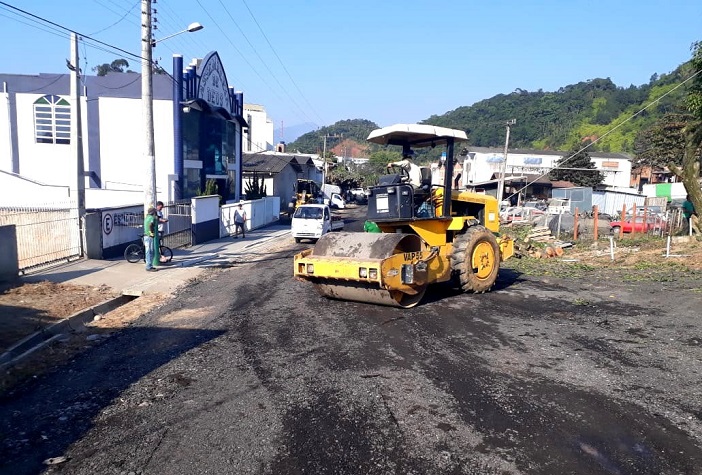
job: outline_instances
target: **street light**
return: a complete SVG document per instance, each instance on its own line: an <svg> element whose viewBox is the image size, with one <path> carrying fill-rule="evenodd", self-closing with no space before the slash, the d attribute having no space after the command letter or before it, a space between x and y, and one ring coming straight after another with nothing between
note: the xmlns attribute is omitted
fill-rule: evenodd
<svg viewBox="0 0 702 475"><path fill-rule="evenodd" d="M155 155L153 110L153 68L152 51L156 44L156 40L152 38L152 0L141 0L141 14L142 26L141 30L142 52L141 71L142 77L142 102L145 134L144 141L144 157L147 164L147 169L145 185L144 210L145 216L150 207L156 207L156 178ZM185 32L198 31L204 27L198 23L191 23L187 29L159 40L160 41ZM157 232L154 244L154 265L158 265L160 260L159 251L158 233Z"/></svg>
<svg viewBox="0 0 702 475"><path fill-rule="evenodd" d="M188 32L195 32L200 30L205 27L198 22L194 22L189 25L186 29L178 32L159 39L158 42L160 42L178 35ZM155 47L157 43L157 39L152 39L152 47Z"/></svg>

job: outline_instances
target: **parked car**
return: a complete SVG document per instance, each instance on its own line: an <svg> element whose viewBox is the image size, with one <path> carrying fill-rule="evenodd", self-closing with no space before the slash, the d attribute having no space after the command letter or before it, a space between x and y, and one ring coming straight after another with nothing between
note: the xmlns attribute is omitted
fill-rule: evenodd
<svg viewBox="0 0 702 475"><path fill-rule="evenodd" d="M524 208L531 210L532 216L536 216L545 214L547 207L546 203L535 201L528 201L523 204Z"/></svg>
<svg viewBox="0 0 702 475"><path fill-rule="evenodd" d="M368 192L366 189L362 188L354 188L350 190L350 194L355 202L360 203L358 204L363 204L367 203Z"/></svg>
<svg viewBox="0 0 702 475"><path fill-rule="evenodd" d="M657 216L664 217L665 213L662 206L652 205L648 206L636 206L636 214L642 217L645 213L648 216ZM634 207L627 209L626 214L627 216L631 216L633 213Z"/></svg>
<svg viewBox="0 0 702 475"><path fill-rule="evenodd" d="M570 213L570 200L564 199L552 198L554 199L549 200L548 205L546 212L548 214L556 214Z"/></svg>
<svg viewBox="0 0 702 475"><path fill-rule="evenodd" d="M637 215L633 221L631 216L627 216L623 222L619 219L610 222L610 231L614 234L618 234L621 232L626 233L663 232L667 227L667 222L655 216L647 216L644 223L644 215Z"/></svg>

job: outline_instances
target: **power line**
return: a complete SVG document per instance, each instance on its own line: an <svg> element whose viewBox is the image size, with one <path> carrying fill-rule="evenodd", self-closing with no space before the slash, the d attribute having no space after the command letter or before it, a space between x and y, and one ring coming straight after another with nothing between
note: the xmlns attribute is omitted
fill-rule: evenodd
<svg viewBox="0 0 702 475"><path fill-rule="evenodd" d="M5 10L16 16L11 16L0 14L2 16L9 19L17 22L45 32L66 39L70 37L58 29L49 27L45 25L38 24L37 22L33 22L34 24L22 20L25 18L20 15L5 8Z"/></svg>
<svg viewBox="0 0 702 475"><path fill-rule="evenodd" d="M652 101L636 112L613 127L604 134L573 153L569 156L561 160L557 166L550 170L561 169L567 162L596 143L603 139L635 118L651 107L657 104L663 99L702 73L702 70L699 70L656 99ZM525 185L507 198L511 198L527 188L530 185L536 182L550 173L550 171L539 176L531 182L525 184Z"/></svg>
<svg viewBox="0 0 702 475"><path fill-rule="evenodd" d="M113 50L123 53L131 57L136 58L142 61L146 59L141 56L118 47L83 34L42 17L21 9L0 0L0 4L26 15L27 19L42 26L47 26L37 21L40 21L48 24L51 31L35 26L39 29L58 36L65 37L62 33L58 33L57 28L61 30L76 34L83 40L84 44L92 48L109 53ZM160 69L175 83L175 78L165 69ZM22 21L15 19L21 23L26 23ZM98 44L90 44L91 41ZM152 61L152 67L156 64ZM97 45L105 46L102 47ZM110 49L105 49L105 47Z"/></svg>
<svg viewBox="0 0 702 475"><path fill-rule="evenodd" d="M0 5L3 5L11 9L19 12L27 16L48 24L71 33L81 36L102 45L141 60L145 59L140 56L118 47L101 41L81 33L59 24L37 15L31 13L0 0Z"/></svg>
<svg viewBox="0 0 702 475"><path fill-rule="evenodd" d="M241 57L246 63L249 67L274 94L282 101L282 99L275 90L275 89L270 86L266 80L236 46L229 36L216 20L210 13L202 4L199 0L197 2L215 25L225 37L232 47ZM311 119L307 116L302 108L291 98L292 101L295 105L302 113L307 119L305 120L311 121Z"/></svg>
<svg viewBox="0 0 702 475"><path fill-rule="evenodd" d="M258 27L261 33L281 65L293 84L310 108L320 120L321 122L325 122L319 115L314 108L307 99L291 75L268 38L251 10L245 0L242 0L247 10Z"/></svg>
<svg viewBox="0 0 702 475"><path fill-rule="evenodd" d="M91 35L95 35L103 32L115 26L121 22L128 16L132 13L133 9L137 7L140 3L140 0L139 0L129 9L120 17L120 19L108 26L97 31L93 33L91 33Z"/></svg>
<svg viewBox="0 0 702 475"><path fill-rule="evenodd" d="M301 109L300 107L287 90L278 79L276 74L272 71L266 62L261 56L255 47L251 42L248 37L231 14L229 10L222 0L219 0L219 2L226 12L232 22L237 28L249 45L255 54L276 82L295 106ZM264 37L268 41L260 26L249 9L249 12L259 27L259 29ZM300 92L300 94L304 100L304 95ZM314 110L310 105L310 109L314 112ZM277 55L273 49L273 51L277 58ZM306 120L310 120L309 116ZM315 122L315 126L319 127ZM283 67L285 69L284 64Z"/></svg>

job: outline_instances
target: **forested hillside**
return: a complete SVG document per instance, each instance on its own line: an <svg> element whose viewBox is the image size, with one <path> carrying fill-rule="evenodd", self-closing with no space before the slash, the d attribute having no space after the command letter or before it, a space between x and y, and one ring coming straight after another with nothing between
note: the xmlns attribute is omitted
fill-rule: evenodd
<svg viewBox="0 0 702 475"><path fill-rule="evenodd" d="M461 107L440 116L434 115L424 121L426 123L467 130L472 144L478 146L495 147L504 145L504 124L511 119L516 119L516 124L511 128L510 147L564 150L569 150L586 140L601 139L590 149L604 151L634 153L637 133L654 123L666 113L674 112L684 105L685 88L679 88L668 95L658 103L632 118L648 104L668 93L683 80L683 66L672 73L660 76L653 76L648 84L623 88L616 85L609 79L595 79L564 87L555 92L517 90L510 94L502 94L466 107Z"/></svg>
<svg viewBox="0 0 702 475"><path fill-rule="evenodd" d="M319 153L323 152L324 137L327 136L327 149L331 150L342 140L352 140L356 142L364 149L366 145L365 140L371 131L378 128L377 124L372 121L361 119L339 121L330 126L322 127L320 129L304 134L287 146L287 150L292 152L297 151L304 153Z"/></svg>
<svg viewBox="0 0 702 475"><path fill-rule="evenodd" d="M516 124L511 127L510 147L559 150L570 150L586 141L598 141L589 150L619 152L636 155L641 133L652 126L668 113L678 113L684 110L686 87L677 87L689 74L690 66L687 62L669 74L653 75L647 85L619 87L609 79L594 79L563 87L554 92L517 90L508 94L501 94L478 102L470 106L462 106L441 115L432 115L421 123L466 130L469 136L469 145L487 147L503 147L505 138L505 125L508 120L516 119ZM344 140L353 139L362 147L369 147L365 142L367 134L378 126L369 120L355 119L342 121L303 135L289 145L288 150L306 153L322 152L323 136L343 135ZM337 143L327 139L327 149L331 150ZM646 108L649 104L662 97L659 103ZM375 147L366 149L370 154Z"/></svg>

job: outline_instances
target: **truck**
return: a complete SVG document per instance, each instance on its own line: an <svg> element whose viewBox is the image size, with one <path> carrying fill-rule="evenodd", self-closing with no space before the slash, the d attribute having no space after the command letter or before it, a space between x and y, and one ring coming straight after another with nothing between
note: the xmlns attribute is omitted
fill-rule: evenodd
<svg viewBox="0 0 702 475"><path fill-rule="evenodd" d="M291 234L297 243L300 243L302 239L308 239L315 242L324 235L332 231L338 231L343 230L344 226L343 218L332 214L330 206L325 204L306 204L298 207L295 211L292 217L291 228Z"/></svg>
<svg viewBox="0 0 702 475"><path fill-rule="evenodd" d="M430 173L422 172L420 187L409 183L398 172L380 176L378 185L370 187L367 208L367 221L372 222L380 232L341 232L323 235L311 249L304 250L293 257L293 274L297 279L309 282L324 296L332 299L349 300L408 308L418 304L431 284L448 283L466 292L481 293L491 290L497 278L501 262L514 255L514 242L508 235L500 234L499 205L496 197L453 188L454 146L468 140L465 131L423 124L398 124L372 131L366 140L379 145L401 146L403 155L408 155L413 148L444 146L447 153L443 185L434 184Z"/></svg>
<svg viewBox="0 0 702 475"><path fill-rule="evenodd" d="M327 184L323 184L320 189L322 197L322 203L330 205L331 208L341 209L345 208L345 202L341 194L341 188L336 185Z"/></svg>

